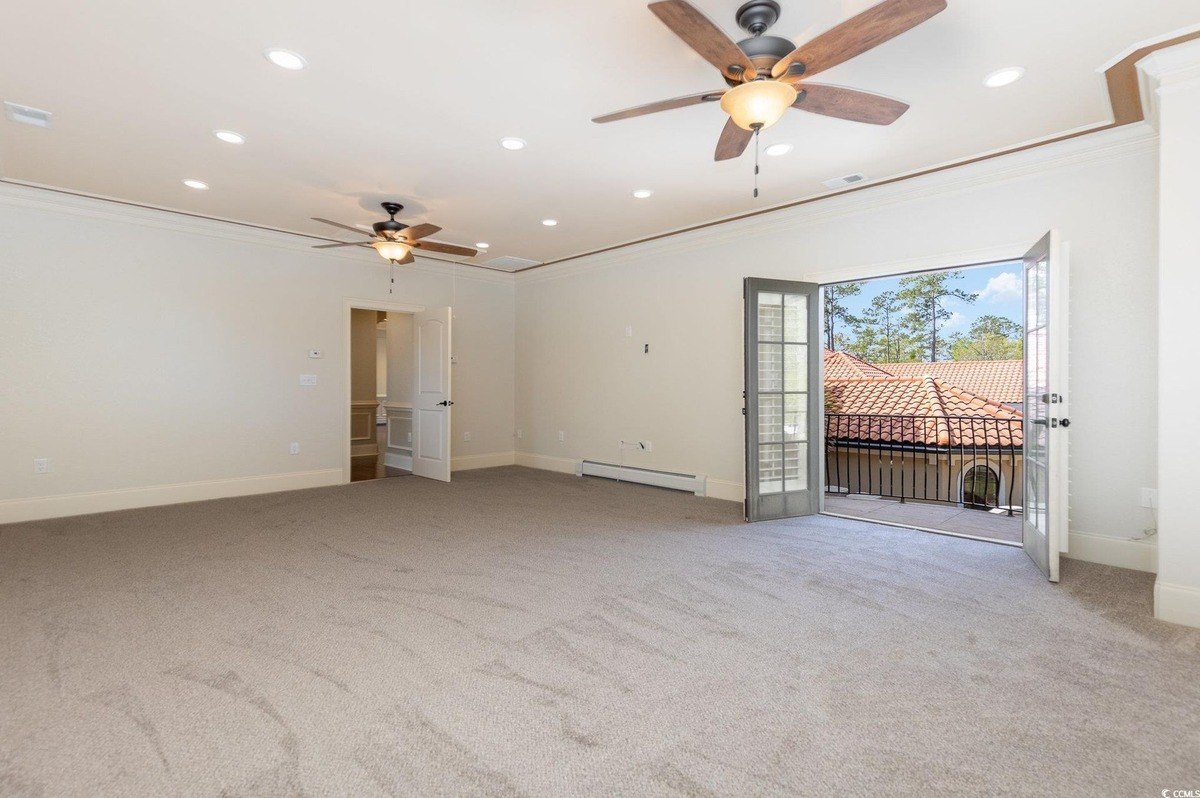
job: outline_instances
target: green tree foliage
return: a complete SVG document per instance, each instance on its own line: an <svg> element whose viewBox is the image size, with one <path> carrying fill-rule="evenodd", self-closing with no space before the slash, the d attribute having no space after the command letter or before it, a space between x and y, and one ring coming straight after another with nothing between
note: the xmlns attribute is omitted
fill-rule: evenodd
<svg viewBox="0 0 1200 798"><path fill-rule="evenodd" d="M908 332L922 340L922 344L929 361L937 361L946 348L938 336L939 325L950 319L952 313L944 304L944 299L955 298L967 303L974 303L977 296L960 288L953 287L952 283L964 278L962 271L938 271L901 278L896 296L908 309L903 318L904 325Z"/></svg>
<svg viewBox="0 0 1200 798"><path fill-rule="evenodd" d="M838 342L844 338L836 331L839 323L848 327L858 323L858 318L851 313L843 301L846 297L856 295L861 292L864 282L852 282L825 286L823 290L824 304L824 317L826 348L833 350Z"/></svg>
<svg viewBox="0 0 1200 798"><path fill-rule="evenodd" d="M992 315L985 315L978 318L967 333L954 336L950 343L950 354L954 360L993 360L1020 359L1023 355L1023 330L1020 324L1006 318Z"/></svg>
<svg viewBox="0 0 1200 798"><path fill-rule="evenodd" d="M907 306L895 292L888 291L876 296L866 310L861 314L855 327L856 337L851 349L853 354L870 362L904 362L921 358L921 343L906 329L905 320Z"/></svg>

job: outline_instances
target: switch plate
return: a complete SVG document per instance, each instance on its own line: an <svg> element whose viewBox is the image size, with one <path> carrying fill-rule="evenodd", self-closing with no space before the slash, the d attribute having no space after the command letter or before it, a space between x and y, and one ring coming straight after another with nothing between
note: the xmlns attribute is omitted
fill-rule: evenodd
<svg viewBox="0 0 1200 798"><path fill-rule="evenodd" d="M633 336L633 330L632 325L627 325L625 328L625 335L627 338Z"/></svg>
<svg viewBox="0 0 1200 798"><path fill-rule="evenodd" d="M313 374L302 374L299 381L301 386L315 386L317 383L317 375Z"/></svg>
<svg viewBox="0 0 1200 798"><path fill-rule="evenodd" d="M559 443L560 442L565 442L565 432L560 430L557 434Z"/></svg>
<svg viewBox="0 0 1200 798"><path fill-rule="evenodd" d="M471 439L471 432L467 431L463 433L463 440L466 441L470 441Z"/></svg>
<svg viewBox="0 0 1200 798"><path fill-rule="evenodd" d="M523 429L519 428L518 428L515 433L517 438L519 439L523 439L524 435L524 433Z"/></svg>
<svg viewBox="0 0 1200 798"><path fill-rule="evenodd" d="M1158 504L1158 493L1157 489L1151 488L1140 488L1139 504L1141 507L1155 509Z"/></svg>
<svg viewBox="0 0 1200 798"><path fill-rule="evenodd" d="M38 458L34 460L34 472L38 474L44 474L52 472L52 461L47 458Z"/></svg>
<svg viewBox="0 0 1200 798"><path fill-rule="evenodd" d="M300 444L297 442L292 442L289 447L289 451L291 455L298 455L300 452Z"/></svg>

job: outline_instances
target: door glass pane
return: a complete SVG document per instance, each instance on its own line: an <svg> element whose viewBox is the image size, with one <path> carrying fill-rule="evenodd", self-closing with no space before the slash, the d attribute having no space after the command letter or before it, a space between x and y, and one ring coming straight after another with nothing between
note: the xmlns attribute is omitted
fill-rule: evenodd
<svg viewBox="0 0 1200 798"><path fill-rule="evenodd" d="M807 486L807 443L785 443L783 447L784 485L784 491L804 490Z"/></svg>
<svg viewBox="0 0 1200 798"><path fill-rule="evenodd" d="M758 388L759 392L780 392L783 388L782 344L758 344L758 369L759 373Z"/></svg>
<svg viewBox="0 0 1200 798"><path fill-rule="evenodd" d="M784 333L784 340L791 342L807 342L807 326L808 322L807 309L807 297L801 295L789 294L784 297L785 308L784 317L785 328Z"/></svg>
<svg viewBox="0 0 1200 798"><path fill-rule="evenodd" d="M803 393L797 394L788 394L784 396L783 429L783 440L790 441L803 441L807 439L807 424L808 418L807 409L808 395Z"/></svg>
<svg viewBox="0 0 1200 798"><path fill-rule="evenodd" d="M783 321L783 295L778 293L760 293L758 299L758 337L760 341L782 341Z"/></svg>
<svg viewBox="0 0 1200 798"><path fill-rule="evenodd" d="M759 411L759 442L764 443L781 441L783 432L783 398L780 394L773 395L760 395L758 403Z"/></svg>
<svg viewBox="0 0 1200 798"><path fill-rule="evenodd" d="M783 390L788 391L808 391L807 379L808 375L807 344L784 344L784 371Z"/></svg>
<svg viewBox="0 0 1200 798"><path fill-rule="evenodd" d="M759 455L759 494L770 494L782 492L783 453L781 445L765 445L760 448Z"/></svg>

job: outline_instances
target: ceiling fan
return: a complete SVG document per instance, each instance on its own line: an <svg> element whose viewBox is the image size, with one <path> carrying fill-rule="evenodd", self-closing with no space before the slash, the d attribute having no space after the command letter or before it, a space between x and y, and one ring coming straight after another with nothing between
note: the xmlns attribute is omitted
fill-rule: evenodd
<svg viewBox="0 0 1200 798"><path fill-rule="evenodd" d="M363 229L318 217L310 217L316 221L370 237L371 242L341 242L313 246L318 249L357 246L374 248L382 257L396 265L404 265L415 261L412 251L417 250L469 257L476 256L477 250L465 247L421 240L442 230L436 225L425 223L412 226L396 221L395 216L404 208L401 204L393 202L382 202L382 207L389 215L390 219L372 224L374 233L368 233Z"/></svg>
<svg viewBox="0 0 1200 798"><path fill-rule="evenodd" d="M948 6L946 0L886 0L798 47L784 37L763 35L780 17L780 5L772 0L749 0L737 10L736 21L751 37L735 43L686 0L665 0L648 4L651 11L671 30L721 72L730 88L690 95L628 109L592 119L599 124L682 107L717 101L730 117L716 146L715 161L740 157L755 133L776 123L789 107L852 121L881 125L890 125L908 110L908 104L882 96L831 85L807 82L810 77L861 54L930 19Z"/></svg>

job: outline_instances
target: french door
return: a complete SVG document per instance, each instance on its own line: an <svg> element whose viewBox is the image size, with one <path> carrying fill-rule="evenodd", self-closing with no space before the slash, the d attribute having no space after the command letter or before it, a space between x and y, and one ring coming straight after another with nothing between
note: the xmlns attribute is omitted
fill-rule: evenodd
<svg viewBox="0 0 1200 798"><path fill-rule="evenodd" d="M451 464L450 450L451 438L451 322L452 314L449 306L415 313L413 425L413 447L412 470L414 475L450 482Z"/></svg>
<svg viewBox="0 0 1200 798"><path fill-rule="evenodd" d="M1067 522L1067 454L1069 419L1067 415L1067 315L1068 265L1056 232L1050 232L1024 258L1025 325L1024 338L1025 373L1023 439L1023 547L1049 581L1059 581L1059 553L1066 550Z"/></svg>
<svg viewBox="0 0 1200 798"><path fill-rule="evenodd" d="M822 465L821 407L820 288L817 284L749 278L744 283L745 309L745 360L746 520L753 521L809 515L820 511Z"/></svg>

